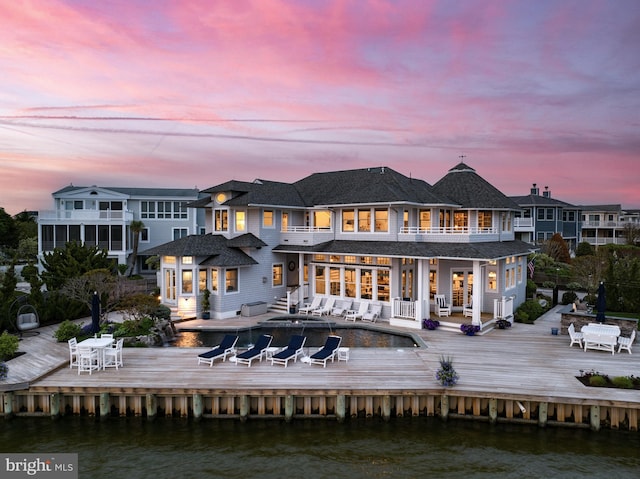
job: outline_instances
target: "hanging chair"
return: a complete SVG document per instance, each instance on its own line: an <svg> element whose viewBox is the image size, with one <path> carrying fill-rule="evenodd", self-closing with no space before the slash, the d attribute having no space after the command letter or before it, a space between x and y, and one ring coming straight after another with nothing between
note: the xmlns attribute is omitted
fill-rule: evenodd
<svg viewBox="0 0 640 479"><path fill-rule="evenodd" d="M39 319L36 309L30 304L25 304L20 307L17 314L16 327L21 337L23 336L24 332L32 330L37 328L40 326ZM40 333L36 331L31 331L30 335L31 334L36 335Z"/></svg>

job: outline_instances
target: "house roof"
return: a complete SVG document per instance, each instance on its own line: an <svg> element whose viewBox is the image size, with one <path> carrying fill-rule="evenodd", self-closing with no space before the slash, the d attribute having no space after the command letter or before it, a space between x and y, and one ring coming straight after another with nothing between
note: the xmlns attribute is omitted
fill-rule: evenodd
<svg viewBox="0 0 640 479"><path fill-rule="evenodd" d="M606 212L619 212L623 209L620 204L611 204L607 205L584 205L580 207L583 211Z"/></svg>
<svg viewBox="0 0 640 479"><path fill-rule="evenodd" d="M206 257L203 263L210 265L223 266L237 266L257 264L255 260L241 250L232 244L232 241L221 235L206 234L204 235L190 235L140 252L139 254L150 256L154 255L165 256L174 256L178 257L189 256ZM243 240L247 244L251 242L258 243L264 245L264 243L253 235L248 234L243 236L253 236L254 240L247 238Z"/></svg>
<svg viewBox="0 0 640 479"><path fill-rule="evenodd" d="M437 194L446 195L458 204L465 209L502 209L521 210L520 206L489 183L477 174L474 169L462 162L449 170L445 176L432 186Z"/></svg>
<svg viewBox="0 0 640 479"><path fill-rule="evenodd" d="M533 246L520 240L505 242L461 243L432 243L410 242L376 241L352 241L335 240L311 246L278 245L273 251L291 253L307 253L328 254L403 257L469 259L470 260L495 260L506 257L528 254L536 249Z"/></svg>
<svg viewBox="0 0 640 479"><path fill-rule="evenodd" d="M579 209L574 205L572 205L563 201L558 200L554 198L533 194L521 196L510 196L509 198L517 204L521 206L549 206Z"/></svg>
<svg viewBox="0 0 640 479"><path fill-rule="evenodd" d="M108 190L133 197L197 197L199 193L198 189L164 188L151 188L129 187L99 187L95 185L89 186L79 186L69 185L53 193L54 196L84 190L98 189L103 190Z"/></svg>

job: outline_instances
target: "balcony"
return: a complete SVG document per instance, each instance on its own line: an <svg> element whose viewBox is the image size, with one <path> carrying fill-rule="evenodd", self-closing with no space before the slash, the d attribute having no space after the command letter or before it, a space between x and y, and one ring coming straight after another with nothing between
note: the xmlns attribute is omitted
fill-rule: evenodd
<svg viewBox="0 0 640 479"><path fill-rule="evenodd" d="M534 231L534 222L533 218L520 218L516 217L513 224L516 232Z"/></svg>
<svg viewBox="0 0 640 479"><path fill-rule="evenodd" d="M332 240L334 237L333 229L329 227L292 226L290 226L281 231L281 235L282 243L294 245L313 245Z"/></svg>
<svg viewBox="0 0 640 479"><path fill-rule="evenodd" d="M599 228L616 229L620 229L624 228L627 224L631 223L627 221L622 222L612 221L582 221L582 228Z"/></svg>
<svg viewBox="0 0 640 479"><path fill-rule="evenodd" d="M65 221L82 222L124 222L128 223L134 219L132 211L114 210L47 210L38 212L38 222L61 222Z"/></svg>
<svg viewBox="0 0 640 479"><path fill-rule="evenodd" d="M399 232L398 240L412 242L452 242L467 243L476 242L499 241L501 236L497 228L461 227L435 227L431 228L409 227L402 227ZM507 236L512 237L513 232L502 232L502 240Z"/></svg>

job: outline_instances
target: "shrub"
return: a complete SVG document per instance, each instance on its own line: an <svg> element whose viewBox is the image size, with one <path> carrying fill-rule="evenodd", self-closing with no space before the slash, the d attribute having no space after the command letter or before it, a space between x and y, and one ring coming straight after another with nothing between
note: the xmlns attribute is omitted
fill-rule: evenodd
<svg viewBox="0 0 640 479"><path fill-rule="evenodd" d="M82 334L82 324L77 324L69 320L65 320L59 325L58 329L54 332L54 336L58 342L65 342L69 340Z"/></svg>
<svg viewBox="0 0 640 479"><path fill-rule="evenodd" d="M634 388L634 384L632 378L625 376L618 376L612 378L611 381L614 386L619 388L630 389Z"/></svg>
<svg viewBox="0 0 640 479"><path fill-rule="evenodd" d="M469 336L473 336L476 333L480 331L480 326L471 324L463 324L460 326L460 330L465 334Z"/></svg>
<svg viewBox="0 0 640 479"><path fill-rule="evenodd" d="M153 315L154 318L162 320L169 320L171 316L171 310L170 308L162 304L158 306Z"/></svg>
<svg viewBox="0 0 640 479"><path fill-rule="evenodd" d="M0 361L4 361L11 358L15 355L18 350L19 346L19 337L10 334L5 330L0 336Z"/></svg>
<svg viewBox="0 0 640 479"><path fill-rule="evenodd" d="M542 285L544 289L545 288L547 289L551 289L555 288L556 284L555 282L551 281L544 281Z"/></svg>
<svg viewBox="0 0 640 479"><path fill-rule="evenodd" d="M151 317L146 317L138 320L126 320L118 325L114 332L114 336L119 337L131 337L148 335L151 331L151 329L154 325L154 321Z"/></svg>
<svg viewBox="0 0 640 479"><path fill-rule="evenodd" d="M437 329L440 325L440 321L433 319L423 319L423 329L433 330Z"/></svg>
<svg viewBox="0 0 640 479"><path fill-rule="evenodd" d="M589 377L589 384L590 386L603 387L607 385L607 380L605 376L599 375L596 374Z"/></svg>
<svg viewBox="0 0 640 479"><path fill-rule="evenodd" d="M533 298L537 290L537 285L533 280L529 279L527 280L526 291L526 297L529 298Z"/></svg>
<svg viewBox="0 0 640 479"><path fill-rule="evenodd" d="M500 319L495 322L497 329L506 329L511 327L511 322L505 319Z"/></svg>
<svg viewBox="0 0 640 479"><path fill-rule="evenodd" d="M448 357L441 356L439 360L440 366L435 376L439 383L444 386L452 386L456 384L459 378L458 374L453 367L452 358Z"/></svg>
<svg viewBox="0 0 640 479"><path fill-rule="evenodd" d="M567 305L575 302L577 298L577 294L573 291L565 291L567 292L563 293L562 300L562 304Z"/></svg>
<svg viewBox="0 0 640 479"><path fill-rule="evenodd" d="M533 320L529 321L529 316L526 312L518 310L514 313L514 318L515 322L529 324L533 324Z"/></svg>
<svg viewBox="0 0 640 479"><path fill-rule="evenodd" d="M517 322L525 322L520 320L523 318L522 312L526 314L526 322L527 322L531 323L534 321L544 313L545 309L537 300L527 300L518 307L514 316Z"/></svg>
<svg viewBox="0 0 640 479"><path fill-rule="evenodd" d="M580 283L576 282L570 282L566 284L566 288L569 290L573 291L580 290L582 289L582 285Z"/></svg>

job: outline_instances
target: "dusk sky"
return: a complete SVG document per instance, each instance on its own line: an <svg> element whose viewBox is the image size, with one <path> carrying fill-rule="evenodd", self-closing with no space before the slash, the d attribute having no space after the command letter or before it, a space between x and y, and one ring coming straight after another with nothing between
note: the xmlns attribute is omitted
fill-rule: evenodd
<svg viewBox="0 0 640 479"><path fill-rule="evenodd" d="M77 185L206 188L232 179L250 181L257 178L293 182L315 172L385 166L434 184L464 157L465 162L506 195L528 195L532 183L550 187L552 197L574 204L620 204L626 208L640 208L640 0L415 0L328 1L245 0L0 0L0 205L9 213L53 208L51 193L71 183Z"/></svg>

